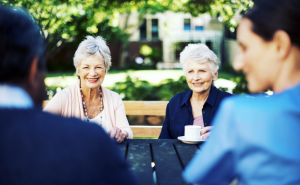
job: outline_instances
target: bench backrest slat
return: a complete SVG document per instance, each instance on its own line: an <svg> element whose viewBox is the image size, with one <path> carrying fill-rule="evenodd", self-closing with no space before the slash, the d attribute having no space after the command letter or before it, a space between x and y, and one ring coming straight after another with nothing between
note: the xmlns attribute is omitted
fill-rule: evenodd
<svg viewBox="0 0 300 185"><path fill-rule="evenodd" d="M130 126L133 132L133 137L159 137L162 127L163 126Z"/></svg>
<svg viewBox="0 0 300 185"><path fill-rule="evenodd" d="M124 103L126 114L127 115L150 115L161 116L165 116L166 107L168 103L168 101L123 101Z"/></svg>
<svg viewBox="0 0 300 185"><path fill-rule="evenodd" d="M159 116L165 116L166 107L168 103L168 101L123 101L125 108L126 115L140 115ZM162 126L130 126L133 132L133 136L136 137L158 137L161 131ZM46 106L49 101L50 100L45 100L43 103L43 108Z"/></svg>
<svg viewBox="0 0 300 185"><path fill-rule="evenodd" d="M161 116L165 116L166 107L168 103L168 101L123 101L125 108L126 115L150 115ZM43 103L43 108L46 106L49 101L50 100L45 100Z"/></svg>

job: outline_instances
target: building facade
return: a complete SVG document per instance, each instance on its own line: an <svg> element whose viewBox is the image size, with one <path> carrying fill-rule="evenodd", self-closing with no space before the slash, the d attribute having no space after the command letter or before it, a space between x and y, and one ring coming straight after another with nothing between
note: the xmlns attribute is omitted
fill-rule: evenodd
<svg viewBox="0 0 300 185"><path fill-rule="evenodd" d="M222 46L224 27L223 23L207 14L203 14L193 18L189 13L177 13L170 11L163 12L165 13L149 14L142 17L137 13L125 14L120 15L120 19L119 25L121 29L127 29L127 32L131 33L129 40L130 41L129 48L129 58L133 59L140 56L139 52L137 48L145 43L151 47L160 47L162 55L161 61L157 62L157 68L180 68L179 61L179 54L188 43L203 43L205 44L216 53L220 60L222 59Z"/></svg>

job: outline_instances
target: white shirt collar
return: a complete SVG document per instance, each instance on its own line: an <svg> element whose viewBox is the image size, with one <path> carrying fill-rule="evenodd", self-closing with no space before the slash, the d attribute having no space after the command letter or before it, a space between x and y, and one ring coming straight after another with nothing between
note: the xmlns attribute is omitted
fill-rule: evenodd
<svg viewBox="0 0 300 185"><path fill-rule="evenodd" d="M31 108L34 106L33 102L31 98L27 93L26 91L19 87L6 84L0 84L0 108Z"/></svg>

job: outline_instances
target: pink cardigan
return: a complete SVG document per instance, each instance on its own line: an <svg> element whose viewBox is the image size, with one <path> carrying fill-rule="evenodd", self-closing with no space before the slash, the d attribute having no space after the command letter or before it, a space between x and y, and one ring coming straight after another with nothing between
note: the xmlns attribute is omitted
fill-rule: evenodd
<svg viewBox="0 0 300 185"><path fill-rule="evenodd" d="M81 94L80 95L79 80L77 83L64 89L55 95L49 102L44 109L45 111L61 115L67 117L75 117L84 120L84 117ZM109 90L101 86L103 94L103 100L105 111L106 122L107 122L109 126L109 131L114 127L119 127L123 132L127 132L129 140L133 138L133 134L126 117L124 105L120 96L115 92Z"/></svg>

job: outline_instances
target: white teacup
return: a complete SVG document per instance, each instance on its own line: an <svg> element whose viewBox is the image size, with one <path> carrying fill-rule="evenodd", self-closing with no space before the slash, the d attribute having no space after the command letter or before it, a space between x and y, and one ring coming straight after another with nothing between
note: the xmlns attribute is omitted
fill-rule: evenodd
<svg viewBox="0 0 300 185"><path fill-rule="evenodd" d="M186 140L192 140L190 141L196 140L200 140L201 138L201 126L190 125L186 125L185 128L185 135L184 133Z"/></svg>

